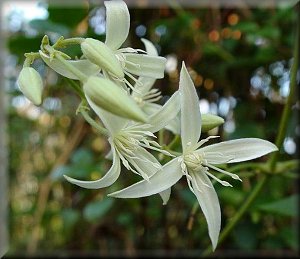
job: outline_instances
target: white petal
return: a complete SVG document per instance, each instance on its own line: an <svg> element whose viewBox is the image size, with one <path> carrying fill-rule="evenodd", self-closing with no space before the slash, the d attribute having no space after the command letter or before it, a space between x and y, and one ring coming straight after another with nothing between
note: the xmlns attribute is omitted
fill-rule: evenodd
<svg viewBox="0 0 300 259"><path fill-rule="evenodd" d="M129 32L130 22L130 15L126 4L122 1L105 1L104 4L106 7L106 38L105 43L113 50L117 50L124 43L127 38Z"/></svg>
<svg viewBox="0 0 300 259"><path fill-rule="evenodd" d="M163 166L161 171L160 170L151 177L150 177L149 181L143 180L128 187L116 192L107 195L118 198L133 198L144 197L159 193L169 188L173 185L182 177L182 173L180 165L182 163L178 161L178 158L175 158Z"/></svg>
<svg viewBox="0 0 300 259"><path fill-rule="evenodd" d="M257 158L267 154L274 151L277 151L278 149L274 144L268 141L256 138L242 138L244 139L239 139L222 142L215 144L209 145L205 147L199 149L195 152L205 152L205 158L207 162L212 164L231 163L245 161Z"/></svg>
<svg viewBox="0 0 300 259"><path fill-rule="evenodd" d="M148 93L150 89L151 89L154 84L156 80L155 78L145 77L139 77L139 78L135 84L134 87L135 91L132 92L132 96L134 97L138 97L142 96L147 93Z"/></svg>
<svg viewBox="0 0 300 259"><path fill-rule="evenodd" d="M193 189L203 213L205 217L207 222L209 235L213 246L213 251L216 248L218 240L220 230L221 222L221 215L220 206L219 202L218 197L214 188L206 174L199 172L195 173L191 173ZM207 184L208 186L203 185Z"/></svg>
<svg viewBox="0 0 300 259"><path fill-rule="evenodd" d="M200 137L201 131L201 116L199 106L199 99L194 85L189 75L184 63L183 62L182 67L180 74L179 89L181 96L181 136L183 152L187 151L189 146L194 146L198 141Z"/></svg>
<svg viewBox="0 0 300 259"><path fill-rule="evenodd" d="M151 115L158 112L158 109L159 111L162 107L163 106L158 104L152 103L146 103L142 106L142 109L147 115Z"/></svg>
<svg viewBox="0 0 300 259"><path fill-rule="evenodd" d="M138 147L134 152L134 157L136 158L128 158L129 163L132 160L136 163L141 170L149 177L156 173L162 166L154 156L144 148L140 147Z"/></svg>
<svg viewBox="0 0 300 259"><path fill-rule="evenodd" d="M171 120L175 118L178 113L180 109L180 102L179 93L177 90L172 96L162 107L162 108L155 113L148 117L148 123L152 125L152 126L149 130L149 131L154 132L156 132L167 125Z"/></svg>
<svg viewBox="0 0 300 259"><path fill-rule="evenodd" d="M170 131L174 134L176 135L180 134L180 116L181 115L177 116L166 125L165 128Z"/></svg>
<svg viewBox="0 0 300 259"><path fill-rule="evenodd" d="M171 191L171 187L159 193L163 201L163 205L166 205L170 197Z"/></svg>
<svg viewBox="0 0 300 259"><path fill-rule="evenodd" d="M126 53L124 54L126 61L127 61L131 63L125 63L125 70L132 74L140 76L155 78L163 78L164 76L164 72L166 61L167 60L163 57L155 56L151 56L143 54Z"/></svg>
<svg viewBox="0 0 300 259"><path fill-rule="evenodd" d="M41 57L46 64L52 69L59 74L65 77L72 79L79 80L79 78L68 70L65 67L60 61L54 58L51 62L50 57L41 51L39 51ZM87 76L92 76L96 75L100 72L100 68L99 67L88 60L66 60L66 61Z"/></svg>
<svg viewBox="0 0 300 259"><path fill-rule="evenodd" d="M153 56L158 56L158 54L157 50L152 42L146 39L143 38L141 39L145 46L146 51L148 55Z"/></svg>
<svg viewBox="0 0 300 259"><path fill-rule="evenodd" d="M96 105L86 96L88 102L91 107L98 116L103 123L104 125L108 130L112 136L116 134L126 125L127 121L126 119L120 117L106 111L100 108Z"/></svg>
<svg viewBox="0 0 300 259"><path fill-rule="evenodd" d="M134 152L134 154L137 159L133 159L135 163L136 163L141 170L150 177L161 169L161 166L157 159L149 152L145 149L140 147ZM163 201L163 205L165 205L168 201L170 196L171 190L171 188L168 188L168 189L159 193ZM131 158L127 160L130 162ZM152 165L155 164L156 166Z"/></svg>
<svg viewBox="0 0 300 259"><path fill-rule="evenodd" d="M114 150L114 152L113 163L109 171L101 178L97 180L93 181L87 181L77 180L68 176L64 175L65 178L70 182L81 187L89 189L97 189L106 187L112 185L118 178L120 174L121 169L120 164L120 159Z"/></svg>

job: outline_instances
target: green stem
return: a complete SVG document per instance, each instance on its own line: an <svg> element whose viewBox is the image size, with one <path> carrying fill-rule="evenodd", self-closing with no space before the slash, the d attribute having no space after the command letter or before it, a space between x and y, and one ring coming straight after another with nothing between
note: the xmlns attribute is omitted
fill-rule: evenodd
<svg viewBox="0 0 300 259"><path fill-rule="evenodd" d="M88 123L102 134L106 136L107 137L109 137L108 131L93 120L85 110L83 107L81 110L80 108L80 112L84 118Z"/></svg>
<svg viewBox="0 0 300 259"><path fill-rule="evenodd" d="M300 20L298 16L296 31L296 38L293 57L294 58L292 67L291 71L290 88L290 92L285 105L283 113L281 117L279 128L279 132L276 139L276 146L280 149L283 143L286 133L288 120L290 115L291 109L292 104L295 97L297 82L296 83L297 72L299 64L299 27ZM237 224L252 203L257 197L262 190L266 183L269 175L263 175L246 200L234 216L226 226L221 233L218 243L220 245L224 241L231 231ZM270 158L268 162L270 167L270 171L275 171L278 156L278 152L275 152ZM211 247L210 247L204 251L203 256L209 255L212 251ZM299 4L297 5L298 9L299 9Z"/></svg>
<svg viewBox="0 0 300 259"><path fill-rule="evenodd" d="M171 150L172 149L177 146L180 140L180 136L176 134L174 138L173 139L170 144L168 144L167 148Z"/></svg>
<svg viewBox="0 0 300 259"><path fill-rule="evenodd" d="M76 83L72 80L68 78L64 78L75 91L81 98L83 100L85 100L85 96L81 87Z"/></svg>
<svg viewBox="0 0 300 259"><path fill-rule="evenodd" d="M54 50L54 48L48 45L48 46L43 47L50 53L51 56L51 54L64 65L67 70L68 70L74 75L79 78L79 80L83 82L87 81L88 77L84 74L78 69L72 65L66 60L63 58L59 52Z"/></svg>

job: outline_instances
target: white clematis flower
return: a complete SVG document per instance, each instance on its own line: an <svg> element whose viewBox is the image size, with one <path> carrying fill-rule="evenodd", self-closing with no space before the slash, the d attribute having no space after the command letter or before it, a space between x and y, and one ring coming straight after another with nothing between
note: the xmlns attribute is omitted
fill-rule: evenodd
<svg viewBox="0 0 300 259"><path fill-rule="evenodd" d="M151 176L161 169L161 165L153 155L145 149L149 149L154 150L168 155L172 155L166 151L162 150L160 145L152 139L156 137L153 133L164 127L168 122L170 120L176 116L179 111L179 93L176 91L166 104L157 112L149 117L148 120L149 124L141 124L130 121L112 114L100 108L96 105L87 97L89 104L99 117L108 130L110 135L108 140L111 146L111 149L113 164L109 171L101 179L94 181L82 181L66 176L65 177L69 182L85 188L96 189L109 186L117 180L121 171L121 162L129 170L141 176L147 181L148 181ZM170 190L167 188L160 193L165 205L168 200L170 195Z"/></svg>
<svg viewBox="0 0 300 259"><path fill-rule="evenodd" d="M147 55L145 51L128 47L126 48L120 48L127 38L128 36L130 24L130 15L126 3L122 1L117 0L115 1L105 1L104 4L106 8L106 38L105 43L91 38L85 39L81 45L82 51L86 58L101 68L104 75L110 79L125 83L131 88L134 88L129 81L125 78L125 74L131 79L137 83L137 79L132 75L138 76L142 76L154 78L163 78L166 59L162 57L151 55Z"/></svg>
<svg viewBox="0 0 300 259"><path fill-rule="evenodd" d="M143 77L139 77L138 80L134 86L133 90L131 95L135 101L141 108L146 114L150 115L156 113L160 108L161 110L161 105L156 103L155 102L161 99L161 92L157 89L152 88L156 80L155 78ZM224 123L224 119L216 115L210 114L202 114L202 128L205 132L220 125ZM174 119L167 124L165 128L169 130L175 134L180 134L180 115L178 114ZM144 43L147 54L153 56L158 56L158 53L153 43L146 39L142 39L143 44Z"/></svg>
<svg viewBox="0 0 300 259"><path fill-rule="evenodd" d="M162 170L150 177L148 181L143 180L122 190L109 194L109 196L120 198L133 198L149 196L163 191L169 188L177 182L182 176L186 176L188 185L190 189L195 195L204 214L207 222L209 235L214 249L216 248L220 231L221 219L221 212L218 197L209 178L214 179L225 186L231 186L228 182L218 179L211 173L209 169L231 176L233 179L242 180L236 175L225 171L214 166L218 164L239 162L254 159L274 151L278 150L275 145L267 141L255 138L246 138L222 142L202 147L211 137L199 141L201 130L201 114L200 114L197 94L192 81L186 69L184 63L180 75L179 87L181 107L181 131L182 155L175 158L163 166Z"/></svg>

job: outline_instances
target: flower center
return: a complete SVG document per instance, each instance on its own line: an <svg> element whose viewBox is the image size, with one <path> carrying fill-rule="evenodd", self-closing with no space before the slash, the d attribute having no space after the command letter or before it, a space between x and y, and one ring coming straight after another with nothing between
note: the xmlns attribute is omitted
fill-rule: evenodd
<svg viewBox="0 0 300 259"><path fill-rule="evenodd" d="M193 152L184 156L184 158L183 158L186 165L190 170L195 171L199 171L203 165L203 164L207 164L207 162L204 158L204 154L200 154L195 152Z"/></svg>
<svg viewBox="0 0 300 259"><path fill-rule="evenodd" d="M160 169L161 165L157 162L149 160L149 157L145 157L143 156L141 148L145 148L154 150L170 156L172 155L168 152L162 149L162 147L155 141L147 138L151 137L155 138L154 134L144 129L150 125L140 125L138 126L134 125L132 126L128 126L124 129L121 130L118 134L113 137L112 141L117 152L123 164L127 169L132 171L137 174L142 176L144 179L148 180L149 178L145 172L140 168L139 163L149 163L149 167L150 166Z"/></svg>
<svg viewBox="0 0 300 259"><path fill-rule="evenodd" d="M181 162L181 166L182 172L187 178L188 186L193 193L195 188L197 188L197 190L201 192L201 187L200 189L199 184L206 185L204 186L210 187L210 186L203 182L195 182L192 177L191 174L205 174L211 178L215 180L224 186L231 186L232 188L232 185L226 181L221 180L211 173L210 174L209 169L219 172L232 177L232 178L238 180L242 181L241 180L237 175L233 174L214 166L208 163L208 162L205 158L205 154L204 152L194 151L195 152L190 152L179 158L179 162ZM193 180L194 186L195 186L193 189L193 187L191 183Z"/></svg>

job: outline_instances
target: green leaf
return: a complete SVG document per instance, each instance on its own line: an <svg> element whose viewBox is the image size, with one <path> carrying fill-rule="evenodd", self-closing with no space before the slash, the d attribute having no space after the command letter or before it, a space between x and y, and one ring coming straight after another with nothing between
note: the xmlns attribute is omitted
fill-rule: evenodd
<svg viewBox="0 0 300 259"><path fill-rule="evenodd" d="M258 209L269 213L273 213L278 214L284 216L296 217L298 214L298 210L297 206L299 201L299 199L298 195L293 195L286 198L276 201L264 204L258 206Z"/></svg>
<svg viewBox="0 0 300 259"><path fill-rule="evenodd" d="M84 208L83 215L86 220L90 222L95 222L97 221L107 213L112 206L114 201L114 199L110 198L106 198L103 200L99 201L95 201L90 203Z"/></svg>

